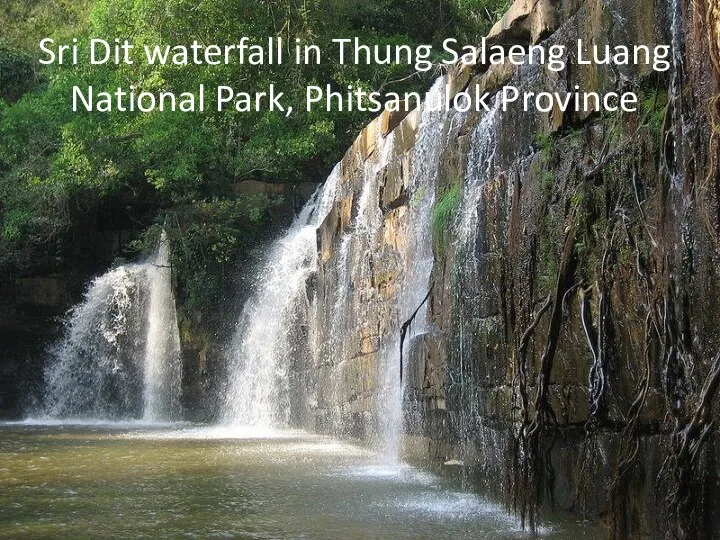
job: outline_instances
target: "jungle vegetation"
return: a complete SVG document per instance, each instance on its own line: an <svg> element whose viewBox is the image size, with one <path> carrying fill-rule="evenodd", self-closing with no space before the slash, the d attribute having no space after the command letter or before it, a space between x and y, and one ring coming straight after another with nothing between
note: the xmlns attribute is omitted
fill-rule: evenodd
<svg viewBox="0 0 720 540"><path fill-rule="evenodd" d="M40 253L61 258L69 237L93 215L123 213L138 231L137 248L147 248L161 225L181 249L174 249L176 276L186 292L185 301L198 308L212 302L224 273L261 235L269 209L278 201L267 196L239 196L233 186L248 180L289 183L321 182L369 116L363 113L318 111L286 118L279 112L238 113L233 110L197 114L177 112L135 113L73 113L69 104L73 85L109 90L133 84L141 90L183 92L200 84L240 86L251 93L281 81L285 92L297 100L309 84L330 84L341 89L351 84L373 90L422 90L435 73L415 74L405 66L356 66L325 62L319 66L284 65L256 67L245 65L193 66L104 65L40 66L38 42L47 36L64 43L96 37L129 39L136 44L235 43L241 35L260 41L272 35L324 46L333 38L358 36L367 44L436 44L448 36L470 43L482 35L508 4L507 0L258 0L6 0L0 15L0 268L5 274L23 272Z"/></svg>

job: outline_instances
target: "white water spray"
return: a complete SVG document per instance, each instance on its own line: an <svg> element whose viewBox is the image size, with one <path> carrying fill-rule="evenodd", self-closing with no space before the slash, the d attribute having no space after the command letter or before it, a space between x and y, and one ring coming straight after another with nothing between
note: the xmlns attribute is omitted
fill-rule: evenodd
<svg viewBox="0 0 720 540"><path fill-rule="evenodd" d="M132 419L142 418L151 421L173 420L179 418L180 373L180 344L171 285L165 233L151 262L118 266L92 281L82 302L73 308L67 321L64 336L50 350L45 375L44 407L46 415L58 418Z"/></svg>
<svg viewBox="0 0 720 540"><path fill-rule="evenodd" d="M289 412L289 360L292 353L291 332L296 308L301 301L307 303L306 282L317 267L316 230L331 209L340 176L339 165L333 171L320 192L307 204L286 234L274 244L259 274L255 293L245 304L231 344L230 355L230 381L223 418L224 423L236 426L281 427L287 423Z"/></svg>
<svg viewBox="0 0 720 540"><path fill-rule="evenodd" d="M144 367L144 406L143 419L149 421L172 420L179 418L182 369L180 341L175 303L172 292L171 271L167 238L164 230L153 261L145 267L149 290L149 305Z"/></svg>
<svg viewBox="0 0 720 540"><path fill-rule="evenodd" d="M440 157L446 142L443 134L447 128L449 112L443 108L435 110L431 107L422 107L420 117L420 122L412 157L412 179L409 187L411 199L408 209L407 249L404 273L398 298L398 311L399 317L397 331L390 335L384 345L385 361L383 383L376 404L376 412L381 421L381 429L384 442L384 454L388 464L395 465L400 462L401 439L403 431L403 403L404 385L400 377L400 326L418 310L405 336L403 364L407 364L407 352L413 339L429 331L427 297L430 286L430 279L433 267L432 230L431 223ZM444 93L446 89L445 78L441 77L434 84L427 96L427 103L434 103L444 99ZM407 369L403 365L403 372L407 373Z"/></svg>

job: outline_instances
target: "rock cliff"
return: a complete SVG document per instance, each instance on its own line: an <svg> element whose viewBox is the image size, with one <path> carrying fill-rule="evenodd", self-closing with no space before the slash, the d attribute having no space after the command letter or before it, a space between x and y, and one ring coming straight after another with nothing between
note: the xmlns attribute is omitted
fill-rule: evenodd
<svg viewBox="0 0 720 540"><path fill-rule="evenodd" d="M492 92L509 83L528 91L568 91L576 86L600 93L632 88L641 97L638 113L564 112L535 113L514 109L467 114L456 111L434 118L436 129L422 133L420 112L384 114L365 129L341 162L341 182L332 209L318 231L318 272L308 285L307 311L297 337L299 355L293 367L294 418L301 426L372 439L384 431L379 410L388 407L386 374L405 322L412 323L404 296L423 299L426 320L404 340L404 440L407 452L434 463L462 463L465 476L485 486L534 525L539 509L563 509L600 523L615 537L703 537L720 528L716 417L720 361L719 261L718 156L718 9L707 3L609 0L531 1L517 0L487 38L500 45L570 43L673 45L672 70L659 74L644 66L571 65L559 75L540 66L466 66L447 73L448 92L476 88ZM408 275L417 264L418 226L431 228L433 260L429 294L410 290ZM434 189L428 223L419 223L417 209L427 197L422 189ZM436 168L432 183L420 188L412 182L427 167Z"/></svg>

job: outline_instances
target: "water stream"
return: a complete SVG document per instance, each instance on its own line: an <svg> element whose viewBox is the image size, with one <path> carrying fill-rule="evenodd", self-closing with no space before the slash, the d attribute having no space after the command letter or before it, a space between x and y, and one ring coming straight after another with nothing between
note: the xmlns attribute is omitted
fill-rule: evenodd
<svg viewBox="0 0 720 540"><path fill-rule="evenodd" d="M147 332L144 363L144 402L143 419L147 421L166 421L180 418L181 370L182 366L180 357L181 351L175 302L173 297L168 244L166 234L163 230L157 251L150 267L146 269L149 292L149 301L147 317Z"/></svg>
<svg viewBox="0 0 720 540"><path fill-rule="evenodd" d="M237 426L252 426L273 427L287 425L289 409L289 363L291 359L293 320L299 305L307 304L306 283L317 267L316 229L330 210L340 176L337 166L323 186L305 206L289 230L271 248L258 274L254 293L244 306L230 348L230 374L229 389L223 413L223 422Z"/></svg>
<svg viewBox="0 0 720 540"><path fill-rule="evenodd" d="M50 417L112 419L143 418L148 421L166 421L179 418L181 374L180 343L172 289L167 240L164 231L154 255L147 262L119 266L94 279L88 288L83 301L73 308L68 317L63 337L49 349L45 373L44 413Z"/></svg>
<svg viewBox="0 0 720 540"><path fill-rule="evenodd" d="M412 155L412 177L409 188L410 198L408 213L407 249L404 272L399 286L398 307L399 318L396 331L389 334L384 344L385 370L383 397L381 406L386 459L391 463L399 464L401 451L401 439L403 431L403 412L404 382L400 377L400 366L403 362L402 372L407 373L407 354L400 358L400 329L405 322L412 319L404 338L405 351L414 338L429 331L427 312L428 308L427 297L429 292L433 261L431 214L436 195L436 185L440 156L447 142L445 135L448 127L449 112L443 108L434 106L445 100L446 82L442 76L434 84L428 93L425 104L421 110L417 136Z"/></svg>

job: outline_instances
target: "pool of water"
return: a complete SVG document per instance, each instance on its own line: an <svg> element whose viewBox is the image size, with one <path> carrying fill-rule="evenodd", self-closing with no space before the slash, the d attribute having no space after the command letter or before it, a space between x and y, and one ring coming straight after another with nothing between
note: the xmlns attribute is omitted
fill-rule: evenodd
<svg viewBox="0 0 720 540"><path fill-rule="evenodd" d="M530 537L520 529L519 521L478 495L459 491L438 477L408 466L388 466L375 454L361 447L305 433L233 431L217 428L182 425L118 424L50 425L27 423L0 424L0 538L108 537L294 539L441 539L497 539ZM593 538L592 532L570 524L545 526L540 535L549 538Z"/></svg>

